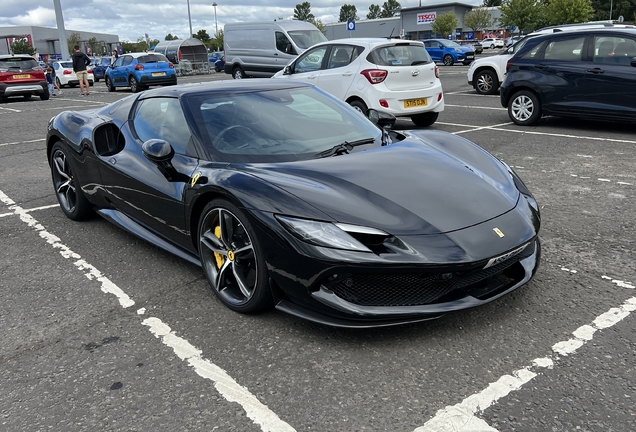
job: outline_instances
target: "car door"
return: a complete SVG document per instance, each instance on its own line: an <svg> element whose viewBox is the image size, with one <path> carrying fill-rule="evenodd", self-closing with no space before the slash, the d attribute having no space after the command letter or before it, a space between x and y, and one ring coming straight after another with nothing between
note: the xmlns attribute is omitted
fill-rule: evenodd
<svg viewBox="0 0 636 432"><path fill-rule="evenodd" d="M111 80L114 85L125 85L127 80L125 76L125 72L123 66L124 57L120 57L115 61L110 69L109 74Z"/></svg>
<svg viewBox="0 0 636 432"><path fill-rule="evenodd" d="M427 51L434 62L441 62L443 58L444 52L444 48L442 44L438 41L426 41L425 46Z"/></svg>
<svg viewBox="0 0 636 432"><path fill-rule="evenodd" d="M190 181L199 163L192 141L192 136L187 124L179 99L158 97L139 100L134 110L134 114L126 124L129 134L123 150L116 154L104 157L103 163L100 168L104 186L110 199L116 207L143 225L155 231L163 233L170 239L180 244L187 245L191 243L188 235L189 227L185 227L185 215L184 200L186 189L191 186ZM159 166L145 157L142 151L143 142L152 139L168 140L176 153L168 165Z"/></svg>
<svg viewBox="0 0 636 432"><path fill-rule="evenodd" d="M542 108L552 114L566 113L570 115L574 113L584 114L590 110L585 100L586 96L584 83L585 77L585 65L583 58L585 35L564 34L546 40L534 49L529 51L521 58L531 77L530 81L540 95Z"/></svg>
<svg viewBox="0 0 636 432"><path fill-rule="evenodd" d="M631 60L636 57L636 38L629 35L612 33L614 34L597 34L590 36L592 40L589 60L586 64L585 85L586 98L590 105L598 116L628 119L636 119L636 67L631 66Z"/></svg>
<svg viewBox="0 0 636 432"><path fill-rule="evenodd" d="M347 98L349 90L357 77L359 77L360 63L358 60L365 48L361 46L351 45L333 45L328 55L326 66L321 72L318 78L318 87L326 91L336 97L343 100Z"/></svg>
<svg viewBox="0 0 636 432"><path fill-rule="evenodd" d="M291 73L284 76L290 79L304 81L316 85L318 84L318 78L322 71L323 65L326 60L326 55L331 45L323 45L306 51L301 55L297 59L293 64L290 70Z"/></svg>

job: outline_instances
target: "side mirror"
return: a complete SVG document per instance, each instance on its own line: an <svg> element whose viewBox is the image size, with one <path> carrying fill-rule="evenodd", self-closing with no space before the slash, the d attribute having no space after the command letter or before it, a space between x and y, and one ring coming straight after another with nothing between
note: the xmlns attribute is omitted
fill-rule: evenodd
<svg viewBox="0 0 636 432"><path fill-rule="evenodd" d="M179 174L173 166L171 161L175 153L173 148L167 141L159 139L150 139L143 143L142 148L142 152L147 159L158 167L159 171L165 176L168 181L175 181L179 176Z"/></svg>
<svg viewBox="0 0 636 432"><path fill-rule="evenodd" d="M284 68L283 75L291 75L293 73L293 69L292 65L289 65Z"/></svg>
<svg viewBox="0 0 636 432"><path fill-rule="evenodd" d="M396 117L390 113L382 111L378 111L373 109L369 109L367 115L370 121L381 129L386 130L391 130L396 122Z"/></svg>
<svg viewBox="0 0 636 432"><path fill-rule="evenodd" d="M631 57L630 64L632 67L636 67L636 57L633 57L632 59Z"/></svg>

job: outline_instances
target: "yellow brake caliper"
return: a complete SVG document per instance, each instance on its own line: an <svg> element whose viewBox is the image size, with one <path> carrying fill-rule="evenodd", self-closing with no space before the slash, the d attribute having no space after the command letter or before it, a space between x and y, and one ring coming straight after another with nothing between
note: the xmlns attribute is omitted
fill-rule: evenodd
<svg viewBox="0 0 636 432"><path fill-rule="evenodd" d="M217 266L220 269L224 263L225 259L223 255L219 253L215 252L214 253L215 257ZM214 230L214 234L217 238L221 239L221 230L220 226L216 226Z"/></svg>

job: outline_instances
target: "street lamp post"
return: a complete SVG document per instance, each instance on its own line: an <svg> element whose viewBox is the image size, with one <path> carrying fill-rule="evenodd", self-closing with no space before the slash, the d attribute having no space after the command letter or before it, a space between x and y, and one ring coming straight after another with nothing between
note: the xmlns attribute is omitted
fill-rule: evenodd
<svg viewBox="0 0 636 432"><path fill-rule="evenodd" d="M218 30L217 15L216 10L217 4L218 3L214 2L213 3L215 18L215 38L218 34Z"/></svg>
<svg viewBox="0 0 636 432"><path fill-rule="evenodd" d="M188 16L189 20L189 24L190 34L188 38L192 38L193 33L192 30L192 26L190 10L190 4L189 0L187 0Z"/></svg>

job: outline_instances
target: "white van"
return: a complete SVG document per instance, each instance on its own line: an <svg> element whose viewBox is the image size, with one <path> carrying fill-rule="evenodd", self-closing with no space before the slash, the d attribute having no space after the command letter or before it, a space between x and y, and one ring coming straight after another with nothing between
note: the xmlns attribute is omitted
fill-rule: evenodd
<svg viewBox="0 0 636 432"><path fill-rule="evenodd" d="M232 74L235 79L239 79L251 76L258 77L270 77L283 68L294 58L312 45L327 40L323 33L312 24L304 21L294 20L281 20L283 21L234 23L224 24L225 73Z"/></svg>

